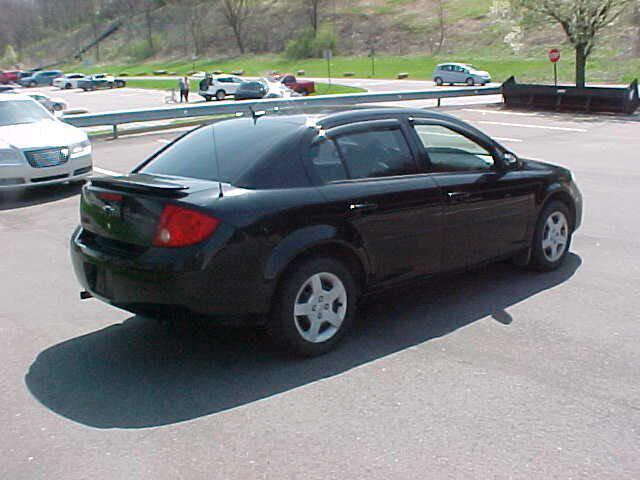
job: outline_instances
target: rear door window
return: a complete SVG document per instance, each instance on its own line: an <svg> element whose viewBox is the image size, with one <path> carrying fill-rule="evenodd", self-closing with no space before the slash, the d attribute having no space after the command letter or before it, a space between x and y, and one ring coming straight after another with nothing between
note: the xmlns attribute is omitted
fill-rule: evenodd
<svg viewBox="0 0 640 480"><path fill-rule="evenodd" d="M374 130L350 133L339 136L336 141L347 168L347 174L353 179L384 177L399 175L405 175L417 173L416 165L403 134L400 129L386 129L384 130Z"/></svg>
<svg viewBox="0 0 640 480"><path fill-rule="evenodd" d="M311 146L307 154L320 178L325 183L347 179L347 173L334 142L329 139L324 139Z"/></svg>

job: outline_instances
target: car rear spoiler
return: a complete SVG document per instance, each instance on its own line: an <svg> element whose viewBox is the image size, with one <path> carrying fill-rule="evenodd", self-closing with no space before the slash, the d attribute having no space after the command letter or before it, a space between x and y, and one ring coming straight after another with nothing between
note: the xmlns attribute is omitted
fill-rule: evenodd
<svg viewBox="0 0 640 480"><path fill-rule="evenodd" d="M91 185L102 188L137 192L169 197L179 197L186 196L189 186L174 182L162 180L156 177L143 174L131 174L122 176L110 177L97 177L91 179Z"/></svg>

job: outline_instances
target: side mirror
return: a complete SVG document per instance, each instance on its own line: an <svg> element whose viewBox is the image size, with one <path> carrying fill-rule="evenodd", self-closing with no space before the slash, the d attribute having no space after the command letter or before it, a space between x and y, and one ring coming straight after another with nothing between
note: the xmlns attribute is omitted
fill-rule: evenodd
<svg viewBox="0 0 640 480"><path fill-rule="evenodd" d="M521 167L522 161L512 152L508 151L503 154L502 159L505 167L509 169L517 169Z"/></svg>

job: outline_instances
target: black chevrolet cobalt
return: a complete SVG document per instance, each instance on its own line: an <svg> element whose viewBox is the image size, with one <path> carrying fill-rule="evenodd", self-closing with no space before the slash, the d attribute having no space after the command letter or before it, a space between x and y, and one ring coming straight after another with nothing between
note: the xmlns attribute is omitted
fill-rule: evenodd
<svg viewBox="0 0 640 480"><path fill-rule="evenodd" d="M210 318L212 322L227 322L230 318L265 322L276 340L300 354L315 355L328 351L347 333L361 295L415 278L450 271L463 270L488 261L512 258L516 264L542 270L553 270L563 263L582 215L582 197L568 169L520 158L478 130L454 117L422 110L394 109L366 109L324 114L269 114L238 117L199 127L157 152L126 176L94 178L82 189L81 224L71 238L71 259L85 297L93 296L127 311L154 316L177 315L181 318Z"/></svg>

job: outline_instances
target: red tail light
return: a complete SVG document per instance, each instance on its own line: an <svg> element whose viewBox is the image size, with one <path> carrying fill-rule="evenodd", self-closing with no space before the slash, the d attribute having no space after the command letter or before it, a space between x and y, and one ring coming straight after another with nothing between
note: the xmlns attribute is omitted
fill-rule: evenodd
<svg viewBox="0 0 640 480"><path fill-rule="evenodd" d="M200 242L212 234L219 224L219 220L196 211L174 205L169 204L164 206L155 234L153 245L159 247L181 247L195 244Z"/></svg>

